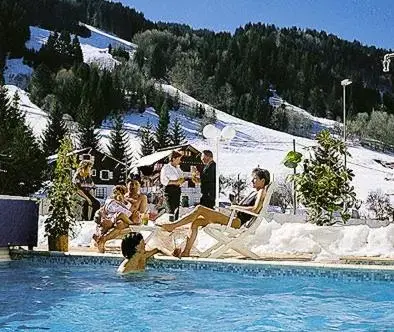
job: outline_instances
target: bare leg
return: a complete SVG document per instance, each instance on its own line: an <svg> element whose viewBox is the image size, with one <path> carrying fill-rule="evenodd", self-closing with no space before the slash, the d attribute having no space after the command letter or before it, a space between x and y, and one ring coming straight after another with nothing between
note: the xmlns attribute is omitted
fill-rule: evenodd
<svg viewBox="0 0 394 332"><path fill-rule="evenodd" d="M229 217L222 213L206 207L198 205L195 209L180 219L175 223L171 224L167 224L161 225L163 229L170 232L179 227L186 225L186 224L194 222L197 218L202 217L207 220L213 222L217 222L222 223L223 221L228 222Z"/></svg>
<svg viewBox="0 0 394 332"><path fill-rule="evenodd" d="M190 256L190 252L192 248L198 234L198 231L199 227L204 227L210 224L214 223L218 224L227 225L229 220L229 217L225 216L225 218L215 219L214 221L209 219L205 219L204 217L199 217L192 223L191 228L191 232L187 240L184 250L181 255L182 256ZM237 217L233 221L231 226L235 228L239 228L240 226L240 221Z"/></svg>
<svg viewBox="0 0 394 332"><path fill-rule="evenodd" d="M203 218L198 218L192 223L191 228L191 232L188 238L184 249L181 255L182 256L190 256L190 252L192 248L198 234L198 228L201 226L205 226L209 224L210 222Z"/></svg>
<svg viewBox="0 0 394 332"><path fill-rule="evenodd" d="M101 254L105 252L105 243L110 240L117 238L123 229L128 227L128 224L122 221L120 221L115 227L109 230L106 234L95 239L97 243L98 250Z"/></svg>

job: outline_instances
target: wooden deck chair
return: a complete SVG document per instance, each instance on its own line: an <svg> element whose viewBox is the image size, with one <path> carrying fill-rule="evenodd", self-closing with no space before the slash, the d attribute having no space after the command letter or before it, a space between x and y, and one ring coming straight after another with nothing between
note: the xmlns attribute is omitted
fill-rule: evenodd
<svg viewBox="0 0 394 332"><path fill-rule="evenodd" d="M209 224L202 229L209 235L217 241L217 243L205 251L200 254L200 257L205 258L209 257L212 258L218 258L231 249L248 258L259 259L260 257L254 253L248 248L245 245L247 237L254 234L263 220L269 218L267 211L268 206L270 202L272 194L275 188L275 183L272 182L269 186L261 210L258 214L251 212L234 208L233 207L228 224L226 226L217 224ZM231 226L237 211L241 211L249 214L254 217L252 219L238 229L232 228Z"/></svg>

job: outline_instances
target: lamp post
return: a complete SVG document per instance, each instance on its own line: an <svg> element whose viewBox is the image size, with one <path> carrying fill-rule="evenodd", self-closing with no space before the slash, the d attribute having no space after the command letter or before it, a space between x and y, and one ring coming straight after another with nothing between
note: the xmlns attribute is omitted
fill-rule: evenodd
<svg viewBox="0 0 394 332"><path fill-rule="evenodd" d="M215 144L215 148L216 170L216 190L215 205L219 208L219 148L221 142L229 141L234 137L236 133L235 129L231 126L225 126L221 131L212 124L207 124L203 130L203 134L205 138L214 140Z"/></svg>
<svg viewBox="0 0 394 332"><path fill-rule="evenodd" d="M343 139L345 146L346 144L346 86L347 86L353 83L352 82L350 79L345 79L341 81L341 85L343 86ZM344 164L346 169L346 152L344 158Z"/></svg>

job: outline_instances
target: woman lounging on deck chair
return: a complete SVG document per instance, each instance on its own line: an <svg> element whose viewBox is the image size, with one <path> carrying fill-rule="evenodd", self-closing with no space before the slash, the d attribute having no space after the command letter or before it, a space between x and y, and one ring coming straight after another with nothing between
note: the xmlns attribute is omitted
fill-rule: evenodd
<svg viewBox="0 0 394 332"><path fill-rule="evenodd" d="M191 223L191 231L181 256L190 256L190 252L197 236L199 226L203 227L213 223L224 225L228 224L230 216L218 211L198 205L194 210L180 219L176 222L171 224L164 224L160 226L165 230L171 232L177 228ZM255 191L248 196L241 202L239 206L232 206L242 211L243 210L250 212L257 213L261 210L266 194L266 189L270 182L270 174L268 170L257 168L252 171L253 180L252 181ZM246 213L238 212L231 226L234 228L239 228L250 220L251 216Z"/></svg>
<svg viewBox="0 0 394 332"><path fill-rule="evenodd" d="M99 253L103 253L105 250L105 242L117 238L120 234L122 230L133 224L140 224L139 218L138 220L129 219L132 217L132 213L124 198L126 191L126 187L119 185L114 187L111 198L107 199L104 205L100 210L99 222L97 229L97 234L93 234L93 239L96 241Z"/></svg>

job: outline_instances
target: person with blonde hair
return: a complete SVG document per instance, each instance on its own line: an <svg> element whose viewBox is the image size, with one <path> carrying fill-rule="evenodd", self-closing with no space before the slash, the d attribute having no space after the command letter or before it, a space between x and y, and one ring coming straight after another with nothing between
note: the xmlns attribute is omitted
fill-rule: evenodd
<svg viewBox="0 0 394 332"><path fill-rule="evenodd" d="M138 221L134 221L130 219L132 213L124 197L126 190L126 186L118 185L113 188L113 191L111 197L107 199L104 205L100 210L100 214L101 220L97 234L92 235L97 244L98 251L103 253L105 250L105 243L110 240L114 239L118 237L122 229L127 228L129 225L141 223Z"/></svg>
<svg viewBox="0 0 394 332"><path fill-rule="evenodd" d="M95 185L91 176L91 170L93 166L93 162L89 160L82 160L79 165L73 177L73 182L77 189L77 194L84 199L82 210L82 220L92 220L96 212L100 207L100 202L92 195L91 191L94 189ZM93 207L90 217L89 215L89 206Z"/></svg>

